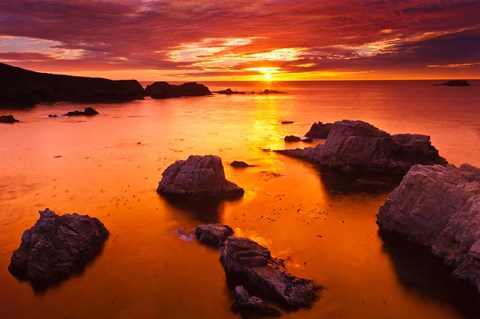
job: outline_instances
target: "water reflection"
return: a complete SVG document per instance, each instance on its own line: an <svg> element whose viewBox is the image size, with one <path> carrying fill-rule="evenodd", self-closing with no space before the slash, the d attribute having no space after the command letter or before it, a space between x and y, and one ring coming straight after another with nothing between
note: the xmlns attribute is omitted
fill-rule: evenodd
<svg viewBox="0 0 480 319"><path fill-rule="evenodd" d="M378 194L390 193L400 182L401 178L378 176L349 175L327 171L318 169L321 184L327 193L332 196L339 195L345 195L357 193Z"/></svg>
<svg viewBox="0 0 480 319"><path fill-rule="evenodd" d="M170 198L165 200L168 206L173 209L177 211L176 213L185 215L187 218L198 221L214 223L219 222L222 218L225 208L225 201L218 199L209 199L205 198L195 199L186 199Z"/></svg>
<svg viewBox="0 0 480 319"><path fill-rule="evenodd" d="M443 264L442 260L431 255L426 247L420 245L412 242L403 237L389 232L379 231L379 236L383 241L382 249L389 256L396 274L397 278L404 288L410 292L416 292L423 296L444 304L450 305L460 314L466 318L479 318L480 310L480 297L472 287L461 281L455 278L451 274L451 270Z"/></svg>

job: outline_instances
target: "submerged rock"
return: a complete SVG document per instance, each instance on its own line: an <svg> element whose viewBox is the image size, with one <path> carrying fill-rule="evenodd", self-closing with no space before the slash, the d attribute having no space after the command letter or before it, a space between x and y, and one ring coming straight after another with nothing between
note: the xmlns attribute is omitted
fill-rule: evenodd
<svg viewBox="0 0 480 319"><path fill-rule="evenodd" d="M264 317L278 317L281 315L280 311L273 307L260 298L255 296L251 296L246 289L242 286L236 286L232 293L235 301L231 307L232 311L236 312L241 314L242 318L249 319Z"/></svg>
<svg viewBox="0 0 480 319"><path fill-rule="evenodd" d="M253 166L243 161L236 161L236 160L232 162L231 161L230 166L231 166L235 168L244 168L251 167Z"/></svg>
<svg viewBox="0 0 480 319"><path fill-rule="evenodd" d="M19 120L15 119L13 115L4 115L0 116L0 123L14 123L19 122Z"/></svg>
<svg viewBox="0 0 480 319"><path fill-rule="evenodd" d="M438 150L431 145L429 135L403 134L391 135L386 132L382 131L370 124L362 121L343 120L333 123L332 127L324 144L302 149L285 150L277 151L283 154L312 162L324 169L348 173L375 174L394 176L401 176L407 173L411 166L418 164L437 164L446 165L447 161L439 155Z"/></svg>
<svg viewBox="0 0 480 319"><path fill-rule="evenodd" d="M288 309L297 309L301 307L310 307L313 302L317 299L319 287L311 280L296 277L287 272L282 262L272 257L270 251L266 248L247 238L241 238L229 237L221 250L221 255L220 260L228 277L231 281L253 289L260 292L267 297L279 303Z"/></svg>
<svg viewBox="0 0 480 319"><path fill-rule="evenodd" d="M440 84L433 84L436 86L470 86L470 83L466 80L450 80Z"/></svg>
<svg viewBox="0 0 480 319"><path fill-rule="evenodd" d="M207 197L218 198L235 198L243 195L244 190L230 181L226 180L222 163L220 158L214 155L196 156L190 155L187 160L181 160L177 161L171 165L163 172L161 180L157 189L159 193L167 196L187 198L203 198Z"/></svg>
<svg viewBox="0 0 480 319"><path fill-rule="evenodd" d="M310 129L305 135L306 136L312 138L322 139L326 139L331 129L333 124L332 123L328 123L316 122L317 123L313 123Z"/></svg>
<svg viewBox="0 0 480 319"><path fill-rule="evenodd" d="M199 225L195 230L195 234L199 242L208 245L216 247L222 246L226 239L230 236L234 234L234 230L230 226L218 223L214 224Z"/></svg>
<svg viewBox="0 0 480 319"><path fill-rule="evenodd" d="M65 116L92 116L97 115L100 113L93 108L89 107L87 108L85 108L84 111L79 111L77 110L66 113Z"/></svg>
<svg viewBox="0 0 480 319"><path fill-rule="evenodd" d="M377 218L377 222L381 229L402 234L414 241L423 245L430 247L433 254L442 258L446 264L454 268L453 274L472 283L480 293L480 169L464 163L459 169L451 165L445 166L436 165L430 166L417 165L411 168L400 184L391 194L380 209Z"/></svg>
<svg viewBox="0 0 480 319"><path fill-rule="evenodd" d="M96 218L89 217L88 215L68 214L60 216L48 209L39 212L40 217L32 228L23 232L21 246L13 252L8 269L15 277L28 280L34 285L43 285L47 286L69 276L73 273L82 270L88 262L94 258L101 250L105 241L108 237L109 233L102 223Z"/></svg>
<svg viewBox="0 0 480 319"><path fill-rule="evenodd" d="M301 138L293 135L288 135L284 137L284 141L289 143L290 142L297 142L301 141Z"/></svg>
<svg viewBox="0 0 480 319"><path fill-rule="evenodd" d="M154 99L161 99L181 97L196 96L201 96L212 95L209 89L205 86L201 84L194 82L185 83L180 85L172 85L166 82L155 82L152 84L147 86L145 90L145 95L150 96Z"/></svg>

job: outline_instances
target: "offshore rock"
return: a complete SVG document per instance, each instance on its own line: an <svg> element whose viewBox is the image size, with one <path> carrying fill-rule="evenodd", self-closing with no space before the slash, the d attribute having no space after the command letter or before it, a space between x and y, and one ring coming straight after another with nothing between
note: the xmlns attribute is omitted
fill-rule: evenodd
<svg viewBox="0 0 480 319"><path fill-rule="evenodd" d="M331 129L333 124L331 123L323 123L319 121L320 122L313 123L310 129L305 135L306 137L313 138L322 139L326 139Z"/></svg>
<svg viewBox="0 0 480 319"><path fill-rule="evenodd" d="M440 84L435 84L435 86L470 86L470 83L466 80L450 80Z"/></svg>
<svg viewBox="0 0 480 319"><path fill-rule="evenodd" d="M231 166L235 168L244 168L251 167L254 165L251 165L243 161L239 161L235 160L230 163L230 167Z"/></svg>
<svg viewBox="0 0 480 319"><path fill-rule="evenodd" d="M232 293L235 301L231 307L232 311L241 314L242 318L246 319L250 319L264 317L278 317L281 315L280 311L275 308L268 305L265 301L260 298L255 296L251 296L246 289L242 286L236 286Z"/></svg>
<svg viewBox="0 0 480 319"><path fill-rule="evenodd" d="M212 155L200 156L190 155L187 160L179 160L169 166L163 173L162 178L157 189L159 193L167 196L185 198L235 198L243 195L244 190L230 181L226 180L222 163L220 157Z"/></svg>
<svg viewBox="0 0 480 319"><path fill-rule="evenodd" d="M92 116L97 115L100 113L93 108L89 107L87 108L85 108L84 111L79 111L77 110L66 113L65 116ZM55 116L50 116L49 114L49 117L53 117Z"/></svg>
<svg viewBox="0 0 480 319"><path fill-rule="evenodd" d="M234 95L238 94L242 95L246 93L242 91L234 91L229 88L225 89L227 90L222 90L214 92L214 93L228 95Z"/></svg>
<svg viewBox="0 0 480 319"><path fill-rule="evenodd" d="M34 285L47 286L68 277L75 272L81 271L89 261L93 259L101 250L105 241L108 237L109 233L102 223L96 218L89 217L88 215L68 214L60 216L48 209L39 212L40 217L32 228L23 233L20 247L14 251L8 269L12 274L20 279L28 280Z"/></svg>
<svg viewBox="0 0 480 319"><path fill-rule="evenodd" d="M407 173L411 166L418 164L430 165L435 164L447 165L447 161L439 155L438 150L430 144L430 136L413 134L403 134L391 135L386 132L382 131L370 124L362 121L343 120L333 123L325 143L313 147L308 147L303 149L283 150L277 152L312 162L324 169L353 174L357 173L361 174L376 175L401 176Z"/></svg>
<svg viewBox="0 0 480 319"><path fill-rule="evenodd" d="M214 224L199 225L195 230L195 234L198 241L209 246L218 247L222 246L226 239L230 236L234 234L234 230L230 226L218 223Z"/></svg>
<svg viewBox="0 0 480 319"><path fill-rule="evenodd" d="M292 142L297 142L301 141L301 138L293 135L288 135L284 137L284 141L289 143Z"/></svg>
<svg viewBox="0 0 480 319"><path fill-rule="evenodd" d="M19 122L19 120L15 119L13 115L4 115L0 116L0 123L14 123Z"/></svg>
<svg viewBox="0 0 480 319"><path fill-rule="evenodd" d="M430 166L419 165L412 167L399 185L381 207L377 218L377 222L381 229L399 233L418 243L430 247L433 254L442 258L446 264L454 268L453 274L472 283L480 293L480 169L464 163L459 169L451 165L445 166L436 165Z"/></svg>
<svg viewBox="0 0 480 319"><path fill-rule="evenodd" d="M147 86L145 90L145 95L150 96L154 99L161 99L181 97L196 96L201 96L212 95L209 89L205 86L201 84L194 82L185 83L180 85L172 85L166 82L155 82Z"/></svg>
<svg viewBox="0 0 480 319"><path fill-rule="evenodd" d="M220 260L229 279L234 282L238 282L242 285L253 289L260 292L270 299L275 300L289 310L296 309L303 307L310 307L313 302L317 299L319 287L315 285L313 281L296 277L287 272L282 262L272 257L270 251L266 248L247 238L241 238L229 237L221 250L221 255Z"/></svg>

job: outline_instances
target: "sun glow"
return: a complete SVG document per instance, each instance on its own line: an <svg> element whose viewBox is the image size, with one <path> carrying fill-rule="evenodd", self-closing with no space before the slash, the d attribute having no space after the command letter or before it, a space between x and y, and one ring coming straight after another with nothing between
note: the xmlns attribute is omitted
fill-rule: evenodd
<svg viewBox="0 0 480 319"><path fill-rule="evenodd" d="M265 76L265 80L267 81L271 81L272 77L270 73L265 73L264 76Z"/></svg>

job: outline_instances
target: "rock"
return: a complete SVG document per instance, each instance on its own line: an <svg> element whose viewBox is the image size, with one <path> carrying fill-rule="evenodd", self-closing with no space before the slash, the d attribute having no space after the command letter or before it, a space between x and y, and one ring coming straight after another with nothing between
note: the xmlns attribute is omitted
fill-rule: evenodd
<svg viewBox="0 0 480 319"><path fill-rule="evenodd" d="M108 237L109 233L102 223L97 218L92 218L87 215L69 214L60 216L48 209L39 212L40 217L32 228L23 232L21 246L13 252L8 269L15 277L28 280L34 285L43 285L47 286L69 276L75 272L81 271L89 261L93 259L101 250L105 241Z"/></svg>
<svg viewBox="0 0 480 319"><path fill-rule="evenodd" d="M434 84L434 86L470 86L470 83L468 81L464 80L449 80L449 81L439 84Z"/></svg>
<svg viewBox="0 0 480 319"><path fill-rule="evenodd" d="M283 92L278 91L269 89L265 89L262 91L258 93L261 94L266 95L273 94L282 94Z"/></svg>
<svg viewBox="0 0 480 319"><path fill-rule="evenodd" d="M92 78L42 73L35 72L0 63L0 106L28 107L42 102L51 103L60 101L81 102L85 103L104 102L115 102L142 99L144 95L144 91L141 85L136 80L120 81L115 81L99 78Z"/></svg>
<svg viewBox="0 0 480 319"><path fill-rule="evenodd" d="M154 99L161 99L181 97L190 96L201 96L212 95L209 89L205 86L201 84L194 82L185 83L181 85L171 85L166 82L155 82L152 84L147 86L145 90L145 95L150 96Z"/></svg>
<svg viewBox="0 0 480 319"><path fill-rule="evenodd" d="M290 135L288 135L284 137L284 141L289 143L292 142L297 142L301 141L301 138L296 136Z"/></svg>
<svg viewBox="0 0 480 319"><path fill-rule="evenodd" d="M313 281L296 277L287 272L282 262L272 257L270 251L266 248L247 238L241 238L229 237L221 250L221 255L220 260L230 281L235 282L260 292L269 298L279 303L289 310L296 309L303 307L310 307L313 302L317 299L319 287L315 285Z"/></svg>
<svg viewBox="0 0 480 319"><path fill-rule="evenodd" d="M210 155L202 156L192 156L185 160L177 161L171 165L163 172L162 178L157 190L161 194L172 197L193 198L235 198L243 195L244 190L233 183L226 180L221 159L217 156Z"/></svg>
<svg viewBox="0 0 480 319"><path fill-rule="evenodd" d="M430 166L417 165L411 168L400 184L391 194L380 209L377 218L377 222L381 229L402 234L417 243L430 247L433 254L442 258L447 265L454 268L453 274L472 283L480 293L480 169L464 163L459 169L451 165L445 166L436 165Z"/></svg>
<svg viewBox="0 0 480 319"><path fill-rule="evenodd" d="M100 114L93 108L87 107L89 108L85 108L84 111L79 111L77 110L66 113L65 116L92 116Z"/></svg>
<svg viewBox="0 0 480 319"><path fill-rule="evenodd" d="M319 121L320 122L313 123L310 129L305 135L306 136L312 138L322 139L326 139L331 129L333 124L331 123L325 123L325 124Z"/></svg>
<svg viewBox="0 0 480 319"><path fill-rule="evenodd" d="M251 319L255 318L266 317L278 317L281 315L280 311L275 308L268 305L265 301L260 298L255 296L251 296L246 289L242 286L236 286L232 293L235 301L231 307L232 311L236 313L240 313L243 318Z"/></svg>
<svg viewBox="0 0 480 319"><path fill-rule="evenodd" d="M230 226L218 223L216 224L212 224L200 225L196 228L195 232L196 238L197 236L198 241L204 244L216 247L222 246L224 242L229 236L233 235L234 231Z"/></svg>
<svg viewBox="0 0 480 319"><path fill-rule="evenodd" d="M243 168L252 167L252 165L250 165L247 163L243 161L236 161L236 160L232 162L231 161L230 166L231 166L235 168Z"/></svg>
<svg viewBox="0 0 480 319"><path fill-rule="evenodd" d="M245 94L245 92L241 91L233 91L229 88L225 89L227 90L222 90L214 92L214 93L228 95L240 94L241 95Z"/></svg>
<svg viewBox="0 0 480 319"><path fill-rule="evenodd" d="M14 123L19 122L19 120L15 119L13 115L4 115L0 116L0 123Z"/></svg>
<svg viewBox="0 0 480 319"><path fill-rule="evenodd" d="M305 138L301 140L302 142L307 143L313 143L313 139L311 138Z"/></svg>
<svg viewBox="0 0 480 319"><path fill-rule="evenodd" d="M295 122L293 121L281 121L281 124L292 124Z"/></svg>
<svg viewBox="0 0 480 319"><path fill-rule="evenodd" d="M51 118L57 118L58 116L54 114L49 114L48 117Z"/></svg>
<svg viewBox="0 0 480 319"><path fill-rule="evenodd" d="M366 174L371 176L378 175L401 176L407 173L411 166L418 164L430 165L435 164L447 165L447 161L439 155L438 150L431 145L429 136L424 135L406 134L391 135L386 132L382 131L368 123L361 121L344 120L333 123L325 143L310 148L276 151L283 154L316 163L322 169L352 174Z"/></svg>

